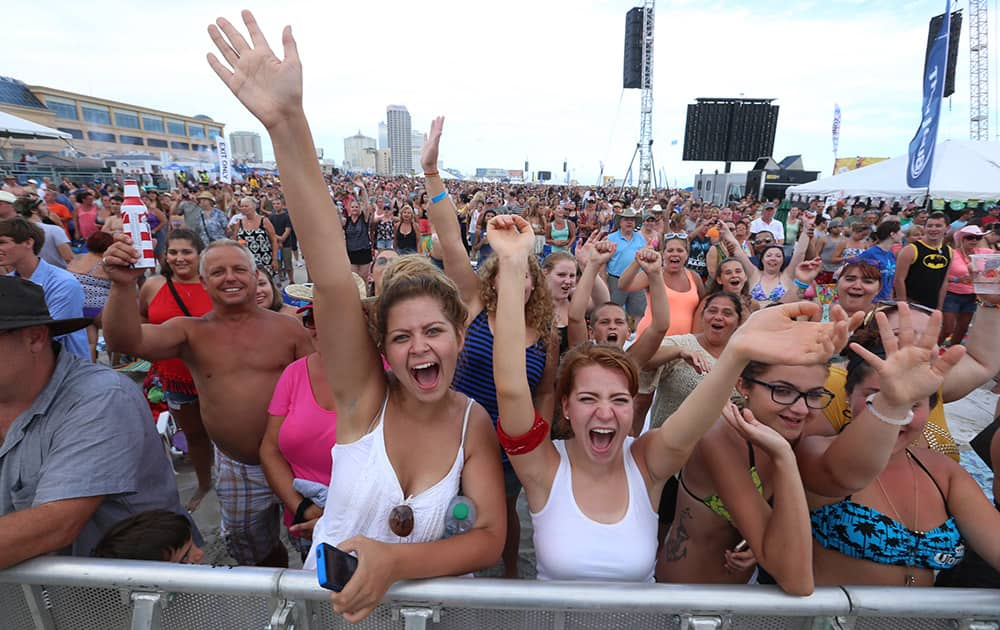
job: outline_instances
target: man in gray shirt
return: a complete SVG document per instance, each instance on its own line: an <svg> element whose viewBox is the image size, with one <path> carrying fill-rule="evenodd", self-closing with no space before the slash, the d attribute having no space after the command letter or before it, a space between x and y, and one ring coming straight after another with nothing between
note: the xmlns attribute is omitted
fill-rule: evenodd
<svg viewBox="0 0 1000 630"><path fill-rule="evenodd" d="M88 557L105 532L120 520L143 511L160 508L183 514L173 473L154 426L147 403L135 383L107 368L84 361L52 342L52 337L85 327L91 321L85 318L52 320L46 305L42 287L18 277L0 277L0 385L0 569L49 552Z"/></svg>

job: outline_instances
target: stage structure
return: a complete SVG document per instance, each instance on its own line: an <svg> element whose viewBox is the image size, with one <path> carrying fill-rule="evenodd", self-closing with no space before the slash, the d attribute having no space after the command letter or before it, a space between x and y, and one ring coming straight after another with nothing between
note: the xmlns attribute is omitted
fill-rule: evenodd
<svg viewBox="0 0 1000 630"><path fill-rule="evenodd" d="M654 181L654 166L652 152L653 137L652 124L653 98L653 57L655 0L645 0L642 7L634 7L627 13L623 79L623 89L641 89L640 126L640 138L622 183L628 182L637 154L639 157L638 180L639 194L648 195L656 185Z"/></svg>
<svg viewBox="0 0 1000 630"><path fill-rule="evenodd" d="M969 7L970 85L970 140L989 140L989 49L988 12L986 0L969 0Z"/></svg>

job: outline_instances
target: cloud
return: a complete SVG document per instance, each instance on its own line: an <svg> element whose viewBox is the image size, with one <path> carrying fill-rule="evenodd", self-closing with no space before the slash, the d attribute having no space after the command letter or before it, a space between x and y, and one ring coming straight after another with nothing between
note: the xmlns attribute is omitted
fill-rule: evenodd
<svg viewBox="0 0 1000 630"><path fill-rule="evenodd" d="M520 168L527 157L532 168L560 172L564 157L580 181L595 182L601 160L607 174L624 175L639 134L639 91L620 89L625 14L634 2L611 0L595 2L509 0L503 3L434 2L320 3L291 0L253 8L274 48L280 50L280 28L291 22L305 67L305 105L317 145L339 160L344 138L359 130L374 137L388 103L406 104L412 115L414 130L425 129L434 115L448 116L441 157L448 164L469 172L476 167ZM832 160L830 132L834 102L844 109L840 155L901 155L917 126L927 19L942 10L939 2L911 2L903 12L897 2L769 4L693 1L659 2L656 13L654 159L672 182L687 186L698 169L721 169L722 164L681 162L681 145L687 104L701 96L771 97L781 108L774 154L802 153L807 168L829 170ZM203 56L212 46L204 28L219 14L237 20L242 3L180 1L125 5L107 0L70 4L45 0L19 6L19 19L40 28L12 29L6 36L7 50L31 52L19 64L0 71L29 82L187 114L203 113L226 124L227 131L252 130L267 135L210 70ZM968 136L967 51L963 45L958 67L958 92L943 109L942 138ZM45 29L44 45L38 42L39 29Z"/></svg>

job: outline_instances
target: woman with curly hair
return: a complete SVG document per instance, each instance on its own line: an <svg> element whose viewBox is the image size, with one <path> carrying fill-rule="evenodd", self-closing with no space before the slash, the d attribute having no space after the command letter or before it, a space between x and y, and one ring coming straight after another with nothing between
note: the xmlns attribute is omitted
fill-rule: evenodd
<svg viewBox="0 0 1000 630"><path fill-rule="evenodd" d="M474 399L484 407L495 425L498 417L497 394L493 376L493 350L496 321L496 260L492 255L479 265L478 275L472 268L462 242L462 236L454 205L449 196L439 194L431 199L429 216L438 237L446 274L455 282L468 309L466 337L453 382L453 388ZM555 349L550 342L553 319L553 304L544 275L535 257L531 254L528 264L527 288L524 297L524 313L527 329L524 341L528 380L536 405L551 417L554 394L555 371L559 360ZM515 503L522 487L505 455L503 460L507 505L507 537L503 555L506 577L517 577L518 547L521 532ZM444 118L436 118L423 150L422 161L425 171L435 171Z"/></svg>

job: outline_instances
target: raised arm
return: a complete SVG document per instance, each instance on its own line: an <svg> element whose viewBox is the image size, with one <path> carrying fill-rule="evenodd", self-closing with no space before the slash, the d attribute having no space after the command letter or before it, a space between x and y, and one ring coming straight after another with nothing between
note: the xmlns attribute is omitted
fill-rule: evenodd
<svg viewBox="0 0 1000 630"><path fill-rule="evenodd" d="M939 357L936 342L941 325L941 312L934 312L920 336L914 331L908 306L900 303L898 340L892 330L884 313L877 313L876 318L886 356L884 360L857 344L850 346L880 377L880 390L862 413L851 422L835 437L810 436L803 439L796 449L797 459L804 483L809 491L828 497L846 496L867 487L887 465L900 433L900 426L883 421L878 417L905 420L913 406L925 400L936 391L965 353L964 346L953 346Z"/></svg>
<svg viewBox="0 0 1000 630"><path fill-rule="evenodd" d="M758 563L772 575L783 590L795 595L809 595L814 589L812 554L812 536L807 501L792 448L788 441L774 430L758 421L749 410L740 411L730 402L723 409L724 422L718 423L699 447L708 464L709 473L720 497L732 515L735 526L746 541ZM773 466L771 477L773 496L769 503L757 490L748 474L733 475L733 462L746 457L747 442L768 454ZM727 551L727 560L732 553Z"/></svg>
<svg viewBox="0 0 1000 630"><path fill-rule="evenodd" d="M251 39L249 44L232 24L222 17L207 29L226 63L209 53L208 62L219 77L251 113L260 120L270 135L293 223L297 228L303 252L310 262L319 344L325 367L338 409L338 442L349 443L361 436L382 403L386 385L377 349L370 339L357 290L351 275L344 233L317 162L312 136L302 105L302 70L291 28L286 25L282 37L285 58L279 60L273 53L251 13L243 10L242 15Z"/></svg>
<svg viewBox="0 0 1000 630"><path fill-rule="evenodd" d="M477 314L482 308L479 296L480 283L479 278L472 267L462 239L461 227L457 217L457 210L453 200L447 193L444 183L437 171L440 140L443 131L444 117L437 117L432 122L430 132L425 140L421 155L421 164L424 171L426 190L428 198L428 216L437 234L446 274L456 282L463 300L469 308L470 316Z"/></svg>
<svg viewBox="0 0 1000 630"><path fill-rule="evenodd" d="M861 314L856 314L852 322L848 322L842 308L831 309L831 322L795 321L799 317L817 317L821 309L813 303L801 302L796 304L782 305L756 312L734 334L713 368L661 427L648 432L640 438L649 474L653 480L663 480L675 474L684 465L698 441L718 418L741 372L749 361L798 365L811 365L824 362L846 343L850 323L860 322Z"/></svg>
<svg viewBox="0 0 1000 630"><path fill-rule="evenodd" d="M951 402L961 399L989 380L1000 371L1000 308L996 308L1000 301L1000 296L986 294L982 294L978 297L983 303L977 310L973 318L966 347L968 350L966 355L945 378L942 388L944 402Z"/></svg>
<svg viewBox="0 0 1000 630"><path fill-rule="evenodd" d="M635 259L640 265L650 281L649 293L651 316L651 323L628 349L627 354L635 360L640 369L644 368L647 363L657 351L670 325L670 317L669 304L665 283L662 277L662 263L660 254L651 248L644 248L636 253Z"/></svg>
<svg viewBox="0 0 1000 630"><path fill-rule="evenodd" d="M637 260L633 260L622 273L618 280L618 287L621 291L630 292L649 288L649 279L647 275L641 272L641 268Z"/></svg>
<svg viewBox="0 0 1000 630"><path fill-rule="evenodd" d="M724 222L720 222L719 226L721 238L730 245L729 249L733 251L732 256L740 261L744 268L747 278L748 285L752 287L759 281L761 271L752 262L746 252Z"/></svg>
<svg viewBox="0 0 1000 630"><path fill-rule="evenodd" d="M105 252L103 260L105 271L112 282L108 300L102 312L102 325L109 350L143 358L152 361L179 357L187 338L184 326L175 318L159 325L143 324L137 300L136 279L145 270L129 268L139 257L138 252L129 244L130 238L124 234L115 235L116 241Z"/></svg>
<svg viewBox="0 0 1000 630"><path fill-rule="evenodd" d="M799 236L795 244L792 257L781 276L781 281L787 287L793 284L796 269L800 263L805 260L805 255L809 245L810 239L809 232L814 224L814 219L807 217L802 219L802 223Z"/></svg>
<svg viewBox="0 0 1000 630"><path fill-rule="evenodd" d="M524 292L528 267L527 257L533 254L534 238L530 225L519 215L500 215L492 218L487 227L490 241L498 258L497 295L493 367L499 411L498 430L514 438L528 434L535 424L535 411L527 378L524 345L526 330L524 311ZM512 465L526 491L529 504L536 511L546 502L559 458L546 428L540 445L528 452L522 454L508 453Z"/></svg>
<svg viewBox="0 0 1000 630"><path fill-rule="evenodd" d="M586 313L595 284L598 279L598 275L613 255L616 249L616 244L606 241L592 241L588 238L588 243L580 245L577 249L590 248L589 256L583 272L571 298L569 309L568 338L569 346L572 347L584 342L589 338L586 319Z"/></svg>

